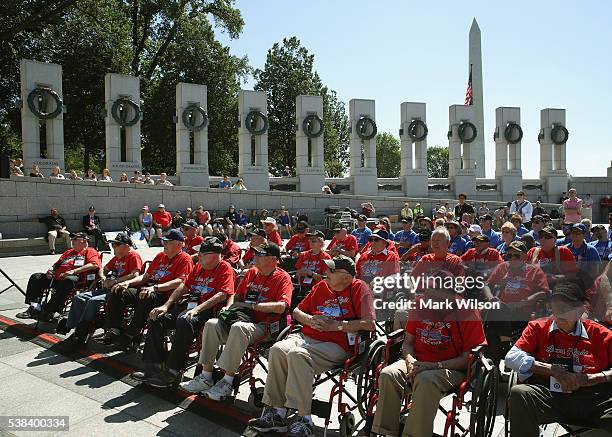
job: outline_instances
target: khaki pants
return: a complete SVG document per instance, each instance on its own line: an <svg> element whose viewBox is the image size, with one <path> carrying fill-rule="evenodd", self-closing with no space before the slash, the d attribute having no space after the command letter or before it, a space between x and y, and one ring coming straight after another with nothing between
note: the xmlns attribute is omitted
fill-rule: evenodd
<svg viewBox="0 0 612 437"><path fill-rule="evenodd" d="M581 216L584 220L585 218L591 220L592 220L592 208L587 208L583 207L582 209L581 207Z"/></svg>
<svg viewBox="0 0 612 437"><path fill-rule="evenodd" d="M291 334L286 340L275 343L269 352L269 369L263 397L264 404L280 408L285 407L298 410L298 415L303 416L310 414L313 392L314 377L343 363L350 356L341 346L332 342L324 342L312 339L301 334Z"/></svg>
<svg viewBox="0 0 612 437"><path fill-rule="evenodd" d="M266 339L270 339L267 327L267 325L240 321L233 324L229 332L225 331L219 323L217 318L207 320L204 327L202 337L202 346L199 360L200 364L210 366L214 365L217 353L220 345L225 344L223 351L217 363L218 367L222 369L228 374L235 374L240 366L241 360L247 348L253 341L261 338L265 335Z"/></svg>
<svg viewBox="0 0 612 437"><path fill-rule="evenodd" d="M48 231L48 244L50 250L55 251L55 242L58 236L64 238L67 248L67 249L71 248L71 242L70 235L69 231L62 229L58 230L54 230Z"/></svg>
<svg viewBox="0 0 612 437"><path fill-rule="evenodd" d="M379 377L379 397L373 422L372 431L377 434L390 435L398 435L399 429L399 414L403 399L408 393L412 393L412 405L406 420L402 436L407 437L431 437L433 433L433 424L440 401L466 378L466 374L460 371L444 369L423 371L416 375L412 387L408 380L405 360L401 359L395 363L384 368Z"/></svg>

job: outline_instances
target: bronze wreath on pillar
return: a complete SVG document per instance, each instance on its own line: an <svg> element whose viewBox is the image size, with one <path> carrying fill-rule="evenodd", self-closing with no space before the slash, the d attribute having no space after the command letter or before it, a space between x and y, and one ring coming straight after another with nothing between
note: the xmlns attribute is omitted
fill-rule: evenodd
<svg viewBox="0 0 612 437"><path fill-rule="evenodd" d="M58 116L63 111L63 103L61 98L55 91L48 87L37 87L28 94L27 101L28 107L32 113L34 113L39 119L52 119ZM41 110L41 106L46 103L46 102L50 97L55 103L55 107L52 111L46 112Z"/></svg>
<svg viewBox="0 0 612 437"><path fill-rule="evenodd" d="M368 117L361 117L356 124L357 135L358 135L360 139L365 140L369 140L375 137L377 133L377 127L375 121ZM369 125L371 128L371 133L367 135L368 127Z"/></svg>
<svg viewBox="0 0 612 437"><path fill-rule="evenodd" d="M207 127L209 120L208 116L206 112L202 107L197 104L193 103L184 108L182 115L182 122L185 127L191 131L199 131ZM201 114L202 120L198 125L196 122L197 113Z"/></svg>
<svg viewBox="0 0 612 437"><path fill-rule="evenodd" d="M412 141L415 142L423 141L427 137L428 133L428 129L426 123L419 119L415 119L408 125L408 134ZM422 128L422 135L418 136L417 133L419 128Z"/></svg>
<svg viewBox="0 0 612 437"><path fill-rule="evenodd" d="M316 138L322 135L325 129L323 121L317 114L310 114L304 118L302 125L302 129L308 138ZM317 122L319 127L317 131L314 131L314 127Z"/></svg>
<svg viewBox="0 0 612 437"><path fill-rule="evenodd" d="M508 144L517 144L522 140L523 136L523 131L520 125L511 121L506 127L504 131L504 138Z"/></svg>
<svg viewBox="0 0 612 437"><path fill-rule="evenodd" d="M269 121L267 116L260 111L254 110L248 113L245 119L245 127L251 134L256 135L261 135L265 133L268 129L269 125ZM262 129L257 129L258 119L262 119Z"/></svg>
<svg viewBox="0 0 612 437"><path fill-rule="evenodd" d="M567 142L569 136L569 132L565 126L559 125L555 125L552 129L550 134L552 142L556 145L561 145Z"/></svg>
<svg viewBox="0 0 612 437"><path fill-rule="evenodd" d="M132 126L136 124L140 119L140 109L139 105L129 98L125 97L121 97L115 100L111 108L111 114L113 118L120 126L125 127ZM134 112L132 119L128 119L128 108L132 108Z"/></svg>
<svg viewBox="0 0 612 437"><path fill-rule="evenodd" d="M476 139L477 135L477 130L475 125L469 121L465 121L460 124L458 128L458 135L461 140L463 144L468 144L472 142ZM469 126L472 132L471 136L466 136L466 130Z"/></svg>

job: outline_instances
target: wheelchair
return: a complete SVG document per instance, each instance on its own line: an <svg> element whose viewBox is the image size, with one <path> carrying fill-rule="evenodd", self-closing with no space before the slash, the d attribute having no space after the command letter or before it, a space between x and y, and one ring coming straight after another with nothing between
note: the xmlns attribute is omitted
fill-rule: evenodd
<svg viewBox="0 0 612 437"><path fill-rule="evenodd" d="M440 405L438 409L446 417L443 436L447 437L456 436L488 437L492 435L496 412L498 383L499 379L498 370L491 361L483 355L483 345L475 347L469 354L466 379L454 390L448 393L452 398L452 404L450 409L446 409ZM363 402L360 411L365 419L367 435L373 436L371 429L379 394L378 379L382 369L400 359L404 335L404 330L397 330L387 336L386 340L379 340L372 343L369 349L362 373L358 383L358 391ZM470 413L470 424L466 427L459 423L459 412L464 409ZM411 402L409 394L405 399L400 414L405 416L410 410Z"/></svg>

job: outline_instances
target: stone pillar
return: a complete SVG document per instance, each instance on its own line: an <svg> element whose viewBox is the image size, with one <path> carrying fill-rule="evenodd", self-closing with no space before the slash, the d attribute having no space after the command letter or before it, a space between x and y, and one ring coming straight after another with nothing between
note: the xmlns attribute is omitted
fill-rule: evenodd
<svg viewBox="0 0 612 437"><path fill-rule="evenodd" d="M481 31L475 18L474 17L469 33L469 57L468 74L471 69L472 77L472 99L474 111L474 122L478 131L478 136L471 145L470 149L471 157L477 164L475 171L477 178L485 178L485 150L483 88L482 60L481 41Z"/></svg>
<svg viewBox="0 0 612 437"><path fill-rule="evenodd" d="M566 143L568 136L567 130L565 126L565 109L552 109L548 108L541 110L541 127L538 139L540 143L540 178L546 181L547 200L550 202L556 202L563 192L567 191L569 177L566 168Z"/></svg>
<svg viewBox="0 0 612 437"><path fill-rule="evenodd" d="M296 99L296 121L297 125L296 134L296 172L299 179L299 192L320 193L322 187L325 183L324 156L323 100L321 96L298 95Z"/></svg>
<svg viewBox="0 0 612 437"><path fill-rule="evenodd" d="M401 177L404 183L404 194L409 197L426 197L428 193L427 146L426 103L405 102L401 104L401 120L400 129L401 151Z"/></svg>
<svg viewBox="0 0 612 437"><path fill-rule="evenodd" d="M516 107L500 107L496 109L496 127L494 137L496 145L496 159L495 176L501 186L497 190L502 194L502 198L514 197L516 192L522 189L521 145L521 141L523 133L520 123L520 108Z"/></svg>
<svg viewBox="0 0 612 437"><path fill-rule="evenodd" d="M62 172L67 171L64 167L63 101L62 86L62 69L60 65L22 59L20 64L22 137L23 146L24 174L29 174L32 165L37 164L45 176L49 176L51 167L59 166ZM46 157L41 157L41 132L46 136L43 140L46 144ZM45 129L40 129L43 124Z"/></svg>
<svg viewBox="0 0 612 437"><path fill-rule="evenodd" d="M268 137L267 100L265 92L257 91L239 90L239 118L240 122L239 133L239 174L244 180L247 189L269 191L268 158Z"/></svg>
<svg viewBox="0 0 612 437"><path fill-rule="evenodd" d="M118 179L121 173L127 173L129 178L134 170L142 171L141 150L141 127L142 113L140 107L140 99L139 78L131 76L112 73L106 73L105 78L105 98L106 118L105 122L106 132L106 166L110 171L114 180ZM125 130L125 159L122 158L122 130Z"/></svg>
<svg viewBox="0 0 612 437"><path fill-rule="evenodd" d="M177 83L176 88L176 172L182 186L194 186L209 187L208 148L208 126L207 103L207 87L203 85L183 83ZM190 149L192 134L194 147L193 162L191 162Z"/></svg>
<svg viewBox="0 0 612 437"><path fill-rule="evenodd" d="M350 175L353 180L353 194L360 195L377 195L378 191L376 157L376 137L377 131L375 121L375 100L352 99L349 103L349 116L351 125L350 136Z"/></svg>
<svg viewBox="0 0 612 437"><path fill-rule="evenodd" d="M451 105L449 108L449 130L448 134L449 144L449 177L454 179L454 190L456 194L464 193L472 197L476 192L476 179L475 163L471 153L471 143L482 133L477 131L474 120L475 115L473 106L459 105Z"/></svg>

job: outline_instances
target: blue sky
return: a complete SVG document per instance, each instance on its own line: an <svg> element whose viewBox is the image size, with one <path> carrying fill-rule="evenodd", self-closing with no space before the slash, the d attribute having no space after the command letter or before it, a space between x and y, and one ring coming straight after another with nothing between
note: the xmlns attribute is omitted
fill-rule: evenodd
<svg viewBox="0 0 612 437"><path fill-rule="evenodd" d="M325 84L337 91L339 98L347 104L351 98L376 99L376 116L379 129L398 135L401 102L408 101L427 103L428 146L447 145L448 105L463 104L468 74L468 34L472 19L476 17L482 33L485 130L488 178L494 177L494 144L493 139L495 108L501 106L517 106L521 108L523 174L524 178L537 178L539 173L539 146L537 140L540 110L544 108L565 108L567 125L570 135L567 147L567 168L573 176L604 176L612 158L612 4L605 1L515 1L510 2L460 1L419 2L411 1L376 1L312 0L305 2L274 0L237 0L236 5L243 13L246 27L238 40L230 40L221 34L221 39L235 55L247 55L252 66L263 67L268 48L285 37L297 36L315 56L315 67ZM251 78L244 87L251 90L253 83Z"/></svg>

